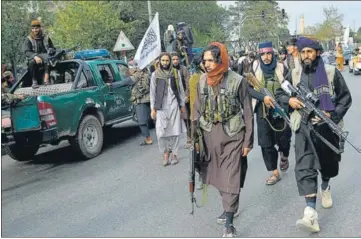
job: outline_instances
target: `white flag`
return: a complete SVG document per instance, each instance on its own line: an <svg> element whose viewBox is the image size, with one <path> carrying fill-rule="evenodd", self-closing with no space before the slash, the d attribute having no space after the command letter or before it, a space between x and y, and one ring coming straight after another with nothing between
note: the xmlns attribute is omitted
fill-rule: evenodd
<svg viewBox="0 0 361 239"><path fill-rule="evenodd" d="M134 59L137 63L139 68L143 69L159 56L161 52L161 43L160 32L159 21L158 12L157 12L146 32L139 46L135 55Z"/></svg>

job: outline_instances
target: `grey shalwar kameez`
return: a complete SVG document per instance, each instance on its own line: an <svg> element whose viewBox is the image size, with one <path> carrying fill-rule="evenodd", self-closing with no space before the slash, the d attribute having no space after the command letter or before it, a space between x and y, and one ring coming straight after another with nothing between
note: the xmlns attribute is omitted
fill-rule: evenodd
<svg viewBox="0 0 361 239"><path fill-rule="evenodd" d="M202 130L204 138L205 148L205 161L208 165L203 176L205 179L205 183L212 185L219 190L222 197L222 201L225 212L237 212L239 204L239 193L244 184L247 167L247 158L242 158L242 148L253 148L253 128L254 126L251 99L248 93L248 83L246 79L243 79L238 89L238 97L242 107L245 126L241 131L232 137L225 133L223 123L216 123L212 125L211 133L204 130ZM194 111L194 120L198 120L202 116L201 93L200 85L198 83L197 96L195 100ZM222 83L214 87L215 93L218 94L222 86ZM206 77L205 73L200 77Z"/></svg>
<svg viewBox="0 0 361 239"><path fill-rule="evenodd" d="M168 79L162 105L162 109L157 110L156 119L156 134L158 139L159 149L162 153L167 152L171 152L175 155L178 155L179 141L180 135L187 132L186 127L184 121L181 117L180 107L184 107L185 104L184 99L185 97L183 85L181 80L178 81L179 87L179 92L180 102L178 103L176 96L170 86L170 79ZM156 96L156 88L157 84L156 79L156 72L154 72L151 77L150 96L151 107L153 110L155 106ZM178 78L180 79L180 75Z"/></svg>

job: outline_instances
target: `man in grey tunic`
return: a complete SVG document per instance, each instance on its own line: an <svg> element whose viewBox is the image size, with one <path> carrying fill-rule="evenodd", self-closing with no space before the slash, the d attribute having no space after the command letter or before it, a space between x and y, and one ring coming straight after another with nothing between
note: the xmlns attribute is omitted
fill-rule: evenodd
<svg viewBox="0 0 361 239"><path fill-rule="evenodd" d="M203 137L205 155L204 159L206 166L205 174L202 175L206 184L210 184L217 188L221 194L224 211L220 218L224 218L226 230L223 237L233 237L237 234L233 224L233 218L238 209L239 203L239 194L244 182L247 168L247 156L253 146L253 129L254 125L251 98L248 92L248 83L246 79L229 69L229 58L226 47L222 43L214 42L204 50L202 57L206 71L199 80L195 102L192 123L192 127L200 127Z"/></svg>
<svg viewBox="0 0 361 239"><path fill-rule="evenodd" d="M158 140L160 151L164 153L163 162L163 166L167 166L169 163L173 165L178 163L178 157L177 159L179 144L179 140L181 133L186 133L186 127L183 119L182 118L185 113L185 94L181 78L178 71L172 67L171 60L171 55L168 53L162 53L160 57L160 67L152 74L151 79L150 91L151 113L152 119L156 119L156 133ZM171 154L171 160L169 159Z"/></svg>

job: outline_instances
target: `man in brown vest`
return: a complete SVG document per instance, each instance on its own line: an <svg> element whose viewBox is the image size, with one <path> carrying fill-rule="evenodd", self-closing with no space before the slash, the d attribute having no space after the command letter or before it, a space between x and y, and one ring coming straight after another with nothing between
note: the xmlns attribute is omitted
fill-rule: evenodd
<svg viewBox="0 0 361 239"><path fill-rule="evenodd" d="M25 55L28 60L28 70L30 78L32 81L32 88L38 88L40 83L48 84L49 80L48 64L47 60L48 58L48 54L55 54L55 48L50 38L45 34L41 28L41 22L38 20L33 20L31 23L31 33L26 39L24 43L23 50ZM30 87L31 83L27 81L28 82L23 82L23 87ZM42 76L44 73L44 77Z"/></svg>
<svg viewBox="0 0 361 239"><path fill-rule="evenodd" d="M226 47L222 43L214 42L204 50L202 57L206 73L201 75L198 85L194 108L192 123L192 127L200 129L202 136L199 136L204 144L204 160L207 165L204 176L205 183L213 186L220 192L224 211L217 221L225 221L225 232L223 237L234 237L236 234L236 230L233 225L233 218L238 209L239 203L239 195L244 183L247 169L247 156L253 146L253 114L252 110L251 99L248 93L248 84L247 80L229 69L229 58ZM198 138L194 134L193 138ZM197 131L192 130L193 133Z"/></svg>

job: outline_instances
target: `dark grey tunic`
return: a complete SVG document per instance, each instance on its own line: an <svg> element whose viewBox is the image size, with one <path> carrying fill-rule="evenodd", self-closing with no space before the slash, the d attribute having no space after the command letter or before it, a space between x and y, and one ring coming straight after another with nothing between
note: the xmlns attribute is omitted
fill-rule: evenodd
<svg viewBox="0 0 361 239"><path fill-rule="evenodd" d="M295 135L295 146L296 161L295 172L299 193L302 196L317 193L317 181L318 169L321 173L322 177L327 177L329 178L337 176L339 167L338 163L341 159L341 155L336 154L314 135L305 124L301 123L300 129ZM335 101L335 111L331 112L332 116L331 119L336 123L340 122L350 107L352 102L351 94L341 73L336 69L334 79ZM338 138L326 124L322 126L316 126L315 129L317 131L337 147L338 147ZM301 84L313 92L314 88L313 83L315 79L315 71L308 74L303 72L301 76ZM288 102L290 97L280 90L277 94L282 102Z"/></svg>

